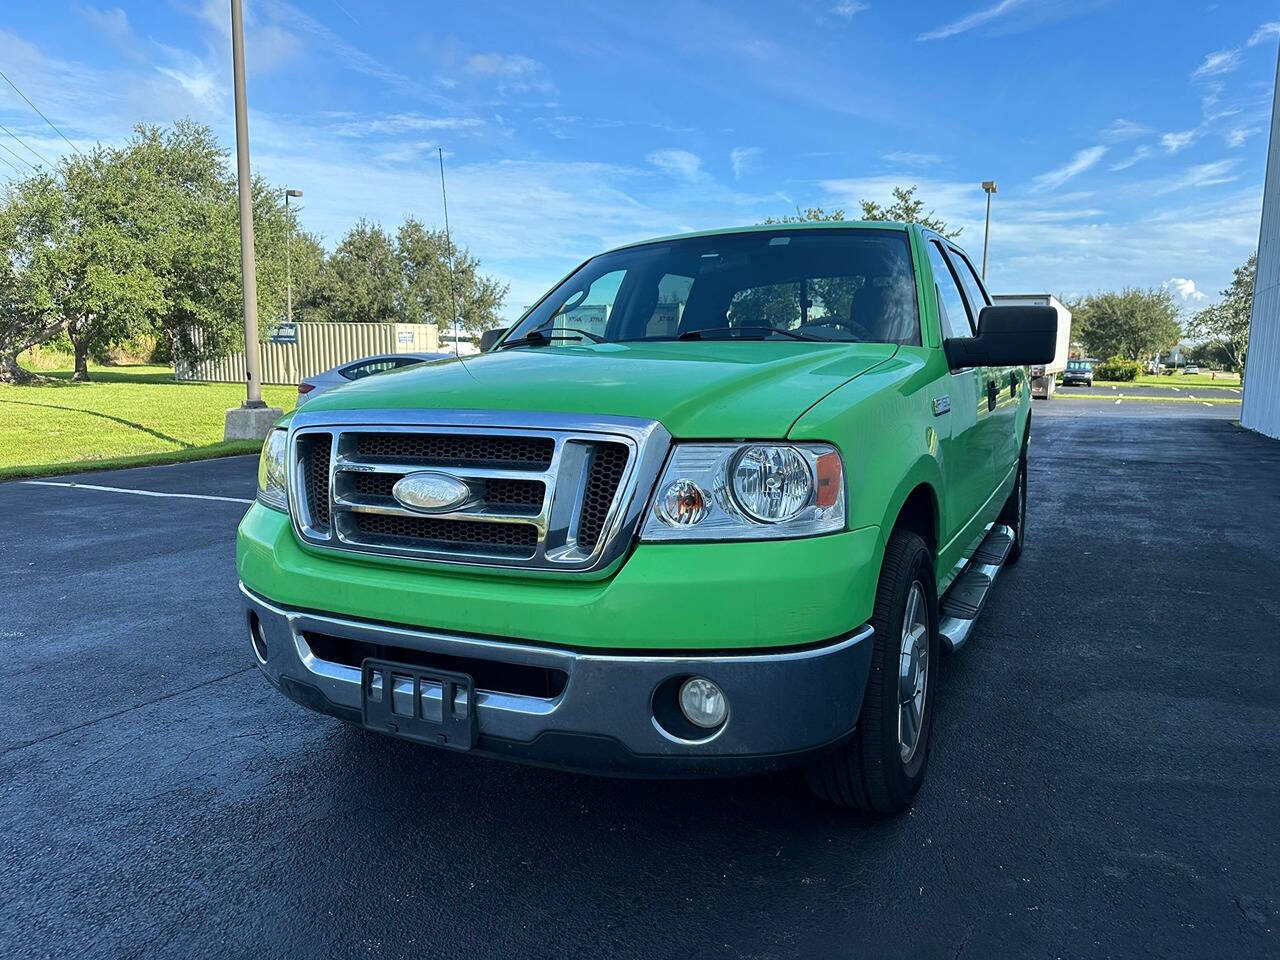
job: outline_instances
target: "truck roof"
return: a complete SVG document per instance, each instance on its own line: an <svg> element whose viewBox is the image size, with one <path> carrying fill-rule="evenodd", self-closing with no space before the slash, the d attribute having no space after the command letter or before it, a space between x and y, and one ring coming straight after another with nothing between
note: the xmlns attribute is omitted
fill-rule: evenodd
<svg viewBox="0 0 1280 960"><path fill-rule="evenodd" d="M795 223L778 223L760 224L690 232L647 239L620 245L606 252L612 252L647 244L704 237L761 232L776 232L780 230L837 229L884 229L904 231L909 229L909 225L901 222L893 221L858 221L842 220Z"/></svg>

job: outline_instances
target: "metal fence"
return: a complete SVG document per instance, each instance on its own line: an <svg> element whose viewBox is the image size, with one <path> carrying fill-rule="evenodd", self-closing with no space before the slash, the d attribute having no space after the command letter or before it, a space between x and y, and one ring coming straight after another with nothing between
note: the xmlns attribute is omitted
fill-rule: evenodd
<svg viewBox="0 0 1280 960"><path fill-rule="evenodd" d="M365 356L387 353L433 352L440 350L437 326L432 324L367 323L351 322L301 322L290 325L282 324L271 337L260 344L262 381L267 384L295 384L301 379ZM238 352L221 359L207 361L191 366L179 364L175 372L177 380L244 383L246 376L244 353Z"/></svg>

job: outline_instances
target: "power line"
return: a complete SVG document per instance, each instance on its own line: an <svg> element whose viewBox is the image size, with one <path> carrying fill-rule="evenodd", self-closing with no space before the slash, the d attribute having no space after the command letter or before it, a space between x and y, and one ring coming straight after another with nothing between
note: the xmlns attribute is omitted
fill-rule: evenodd
<svg viewBox="0 0 1280 960"><path fill-rule="evenodd" d="M4 163L13 170L19 177L23 176L23 172L17 167L12 163L6 159L2 156L0 156L0 162Z"/></svg>
<svg viewBox="0 0 1280 960"><path fill-rule="evenodd" d="M2 70L0 70L0 75L22 98L78 155L82 153L43 112L24 94Z"/></svg>
<svg viewBox="0 0 1280 960"><path fill-rule="evenodd" d="M0 149L3 149L11 155L23 163L32 170L36 169L32 164L20 155L4 144L0 142Z"/></svg>
<svg viewBox="0 0 1280 960"><path fill-rule="evenodd" d="M2 130L15 140L47 166L53 169L54 165L27 144L18 136L2 124L0 124L0 130ZM19 156L22 160L30 166L29 162Z"/></svg>

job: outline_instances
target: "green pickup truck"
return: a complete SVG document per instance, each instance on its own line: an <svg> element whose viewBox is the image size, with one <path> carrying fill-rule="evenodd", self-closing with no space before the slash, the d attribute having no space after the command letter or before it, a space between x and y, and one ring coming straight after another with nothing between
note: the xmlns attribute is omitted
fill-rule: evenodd
<svg viewBox="0 0 1280 960"><path fill-rule="evenodd" d="M965 644L995 577L1023 548L1030 404L1026 366L1051 360L1057 318L1051 307L993 306L969 258L950 241L914 224L842 223L756 227L673 237L622 247L584 262L478 356L446 360L367 378L323 395L280 424L263 445L257 499L238 528L237 561L252 651L266 679L299 704L364 727L448 749L614 775L715 775L800 766L819 795L867 814L891 814L907 807L925 775L940 656Z"/></svg>

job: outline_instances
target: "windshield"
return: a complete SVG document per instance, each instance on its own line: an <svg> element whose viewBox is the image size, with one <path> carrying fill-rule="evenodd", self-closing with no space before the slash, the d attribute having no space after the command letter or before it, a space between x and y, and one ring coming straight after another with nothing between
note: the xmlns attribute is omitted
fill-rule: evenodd
<svg viewBox="0 0 1280 960"><path fill-rule="evenodd" d="M1088 371L1092 369L1092 364L1084 361L1070 361L1067 366L1070 370Z"/></svg>
<svg viewBox="0 0 1280 960"><path fill-rule="evenodd" d="M921 344L912 262L905 230L847 229L779 230L690 238L638 246L605 254L590 260L545 297L510 333L503 343L575 345L592 341L623 342L722 339L774 339Z"/></svg>

